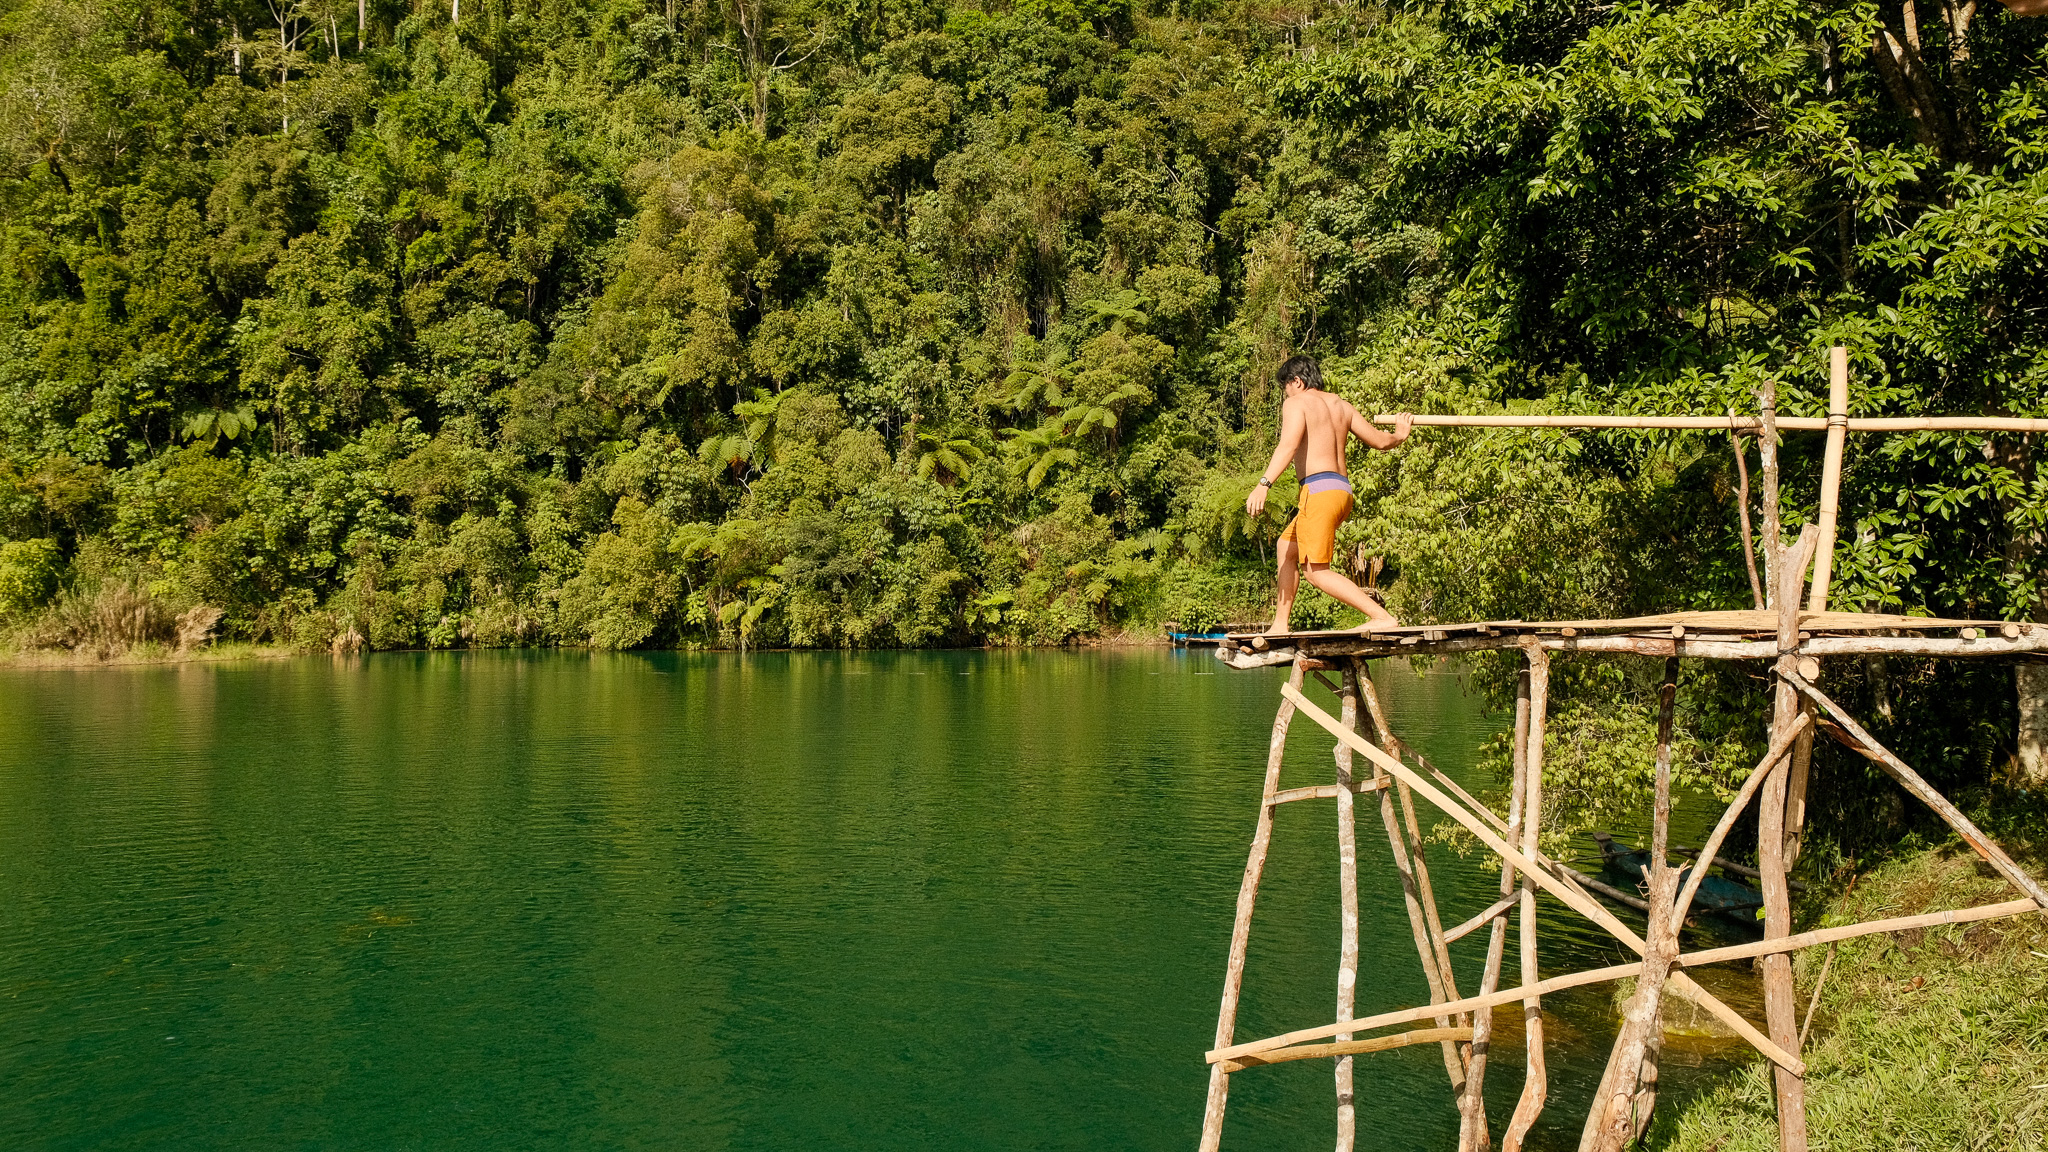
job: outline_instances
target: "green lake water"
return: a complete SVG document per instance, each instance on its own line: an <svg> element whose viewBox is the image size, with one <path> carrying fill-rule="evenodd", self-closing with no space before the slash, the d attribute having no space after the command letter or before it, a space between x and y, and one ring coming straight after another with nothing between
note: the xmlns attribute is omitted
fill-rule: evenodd
<svg viewBox="0 0 2048 1152"><path fill-rule="evenodd" d="M1230 672L1203 653L1144 651L855 654L469 653L0 674L0 1149L1192 1149L1199 1123L1222 970L1281 674ZM1333 804L1314 800L1282 808L1255 929L1239 1036L1247 1039L1331 1018L1337 941ZM1362 1147L1448 1148L1457 1120L1434 1047L1359 1058ZM1234 1076L1227 1148L1328 1148L1334 1123L1329 1063L1310 1060ZM1360 805L1364 911L1360 1013L1426 1000L1375 808ZM1498 729L1452 672L1419 678L1400 666L1380 673L1397 730L1470 788L1477 743ZM1605 987L1551 998L1553 1085L1543 1147L1571 1146L1610 1034ZM1438 846L1430 860L1447 924L1490 903L1498 876ZM1545 923L1546 974L1622 958L1596 931L1563 912ZM1328 781L1330 739L1297 720L1286 785ZM1498 1125L1520 1085L1519 1050L1502 1045L1489 1084ZM1483 932L1453 948L1462 985L1475 985Z"/></svg>

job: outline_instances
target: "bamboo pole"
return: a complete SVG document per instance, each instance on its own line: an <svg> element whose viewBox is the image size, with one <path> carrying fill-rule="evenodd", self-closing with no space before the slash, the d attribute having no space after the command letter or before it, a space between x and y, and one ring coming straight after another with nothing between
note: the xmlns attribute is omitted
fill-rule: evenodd
<svg viewBox="0 0 2048 1152"><path fill-rule="evenodd" d="M1533 859L1539 848L1550 657L1541 647L1526 646L1528 697L1520 844L1524 856ZM1524 1085L1501 1141L1501 1152L1520 1152L1546 1102L1548 1083L1540 996L1532 994L1523 999L1526 1056ZM1542 881L1524 866L1518 915L1521 983L1530 985L1541 981L1537 950L1536 886ZM1516 863L1503 851L1504 869Z"/></svg>
<svg viewBox="0 0 2048 1152"><path fill-rule="evenodd" d="M1789 773L1773 773L1764 785L1759 802L1758 863L1765 915L1765 939L1777 939L1791 935L1791 910L1785 856ZM1808 526L1774 572L1780 621L1778 631L1779 673L1789 672L1798 658L1790 653L1797 644L1797 608L1807 567L1820 538L1817 527ZM1796 992L1789 957L1777 953L1764 959L1763 983L1766 1019L1771 1040L1790 1051L1798 1044ZM1807 1136L1803 1080L1783 1066L1773 1069L1780 1152L1806 1152ZM1789 683L1781 679L1775 689L1772 729L1774 736L1793 731L1800 710L1798 696Z"/></svg>
<svg viewBox="0 0 2048 1152"><path fill-rule="evenodd" d="M1223 1066L1232 1072L1279 1062L1333 1056L1348 1063L1351 1055L1390 1050L1422 1043L1433 1043L1462 1036L1464 1030L1457 1028L1433 1028L1362 1040L1346 1040L1341 1037L1336 1043L1303 1047L1285 1050L1285 1059L1272 1061L1256 1056L1224 1062Z"/></svg>
<svg viewBox="0 0 2048 1152"><path fill-rule="evenodd" d="M1436 768L1420 753L1397 738L1398 754L1414 760L1435 782L1461 801L1471 810L1485 818L1497 829L1505 829L1507 825L1505 821L1453 780Z"/></svg>
<svg viewBox="0 0 2048 1152"><path fill-rule="evenodd" d="M1405 836L1395 812L1393 788L1383 788L1379 791L1381 816L1397 873L1400 877L1412 935L1432 1003L1449 999L1423 908L1421 890L1408 853ZM1361 676L1358 680L1360 694L1372 720L1382 749L1395 749L1399 745L1389 727L1370 676ZM1455 1042L1444 1041L1443 1048L1445 1066L1454 1094L1462 1093L1464 1082L1463 1058ZM1380 757L1373 757L1376 778L1385 775L1381 757L1392 759L1395 753L1382 751ZM1436 1021L1439 1028L1451 1026L1451 1017L1447 1015Z"/></svg>
<svg viewBox="0 0 2048 1152"><path fill-rule="evenodd" d="M1300 1043L1329 1037L1340 1031L1356 1032L1417 1022L1444 1008L1459 1011L1474 1011L1558 991L1642 975L1643 963L1639 961L1558 976L1536 983L1471 997L1451 1004L1413 1007L1296 1031L1207 1052L1204 1058L1213 1063L1256 1055L1270 1064L1303 1057L1288 1056ZM1674 962L1674 968L1686 969L1795 951L1810 947L1884 933L1979 922L2030 913L2039 910L2032 900L2020 899L1992 905L1948 910L1821 929L1778 940L1763 940L1682 954Z"/></svg>
<svg viewBox="0 0 2048 1152"><path fill-rule="evenodd" d="M1359 955L1359 907L1355 805L1351 786L1353 751L1340 740L1334 750L1337 791L1337 831L1339 854L1340 917L1340 948L1335 1017L1341 1020L1354 1015ZM1353 1152L1356 1142L1353 1055L1346 1053L1335 1058L1335 1088L1337 1100L1336 1152ZM1342 674L1340 719L1355 731L1359 720L1358 661L1348 661ZM1353 1038L1340 1032L1335 1039L1341 1044Z"/></svg>
<svg viewBox="0 0 2048 1152"><path fill-rule="evenodd" d="M1276 806L1308 799L1324 799L1335 798L1340 792L1359 793L1377 791L1382 785L1374 781L1354 782L1344 785L1315 785L1277 791L1270 802Z"/></svg>
<svg viewBox="0 0 2048 1152"><path fill-rule="evenodd" d="M1406 786L1397 781L1396 785L1403 813L1427 930L1448 997L1457 999L1457 989L1448 949L1423 850L1423 842L1414 810L1413 800ZM1374 710L1375 727L1393 742L1387 747L1395 757L1408 756L1441 785L1473 808L1485 813L1498 827L1500 822L1493 814L1456 783L1439 771L1422 756L1392 733L1381 711L1375 690L1367 699Z"/></svg>
<svg viewBox="0 0 2048 1152"><path fill-rule="evenodd" d="M1489 1152L1491 1140L1484 1096L1484 1080L1489 1058L1492 1029L1492 1008L1475 1011L1459 1144L1460 1152ZM1488 920L1491 926L1479 993L1482 997L1497 990L1503 962L1508 913L1519 901L1513 865L1503 859L1499 885L1500 899L1477 917L1446 935L1447 944ZM1530 673L1526 668L1518 674L1511 752L1511 791L1504 837L1510 842L1518 841L1525 806L1531 705Z"/></svg>
<svg viewBox="0 0 2048 1152"><path fill-rule="evenodd" d="M1848 378L1847 348L1835 346L1830 351L1830 392L1827 440L1825 445L1818 515L1820 537L1819 550L1814 568L1809 611L1826 611L1832 571L1832 555L1837 533L1840 481L1845 435L1847 430Z"/></svg>
<svg viewBox="0 0 2048 1152"><path fill-rule="evenodd" d="M1799 1039L1802 1048L1812 1025L1815 1013L1836 954L1836 947L1831 945L1816 980L1801 1029Z"/></svg>
<svg viewBox="0 0 2048 1152"><path fill-rule="evenodd" d="M1645 940L1580 889L1541 870L1538 862L1504 841L1483 822L1407 766L1355 732L1342 728L1339 722L1290 684L1281 688L1299 710L1324 729L1353 744L1354 748L1404 783L1473 834L1483 845L1514 863L1518 869L1567 906L1595 923L1639 955L1646 950ZM1681 973L1671 977L1681 990L1767 1057L1803 1075L1805 1065L1719 999ZM1535 766L1532 762L1532 791Z"/></svg>
<svg viewBox="0 0 2048 1152"><path fill-rule="evenodd" d="M1846 347L1834 346L1830 355L1829 427L1825 448L1818 514L1819 539L1812 573L1809 612L1827 611L1839 512L1839 494L1847 416L1848 390L1848 360ZM1803 845L1803 831L1810 771L1813 734L1810 728L1801 733L1794 750L1787 785L1785 868L1788 872L1795 865Z"/></svg>
<svg viewBox="0 0 2048 1152"><path fill-rule="evenodd" d="M1766 610L1766 599L1756 565L1755 545L1749 510L1749 480L1746 458L1740 431L1735 426L1735 411L1732 407L1728 411L1730 436L1738 477L1738 508L1744 559L1756 611Z"/></svg>
<svg viewBox="0 0 2048 1152"><path fill-rule="evenodd" d="M1519 901L1519 896L1511 892L1458 926L1446 931L1445 938L1447 942L1454 942L1497 920L1505 922L1505 913L1512 910Z"/></svg>
<svg viewBox="0 0 2048 1152"><path fill-rule="evenodd" d="M2043 909L2048 911L2048 891L2020 868L1996 843L1983 833L1972 821L1907 765L1877 741L1833 701L1795 671L1780 669L1780 678L1821 708L1849 739L1850 746L1876 763L1906 790L1934 810L1984 861Z"/></svg>
<svg viewBox="0 0 2048 1152"><path fill-rule="evenodd" d="M1235 1017L1240 997L1251 922L1272 832L1275 795L1284 758L1287 731L1297 706L1292 699L1284 699L1275 718L1269 741L1269 753L1259 812L1237 903L1216 1032L1217 1047L1227 1047L1234 1037ZM1220 1065L1212 1068L1206 1099L1200 1152L1218 1152L1228 1094L1228 1074ZM1287 684L1298 691L1304 674L1298 663L1291 671Z"/></svg>
<svg viewBox="0 0 2048 1152"><path fill-rule="evenodd" d="M1649 896L1644 969L1637 988L1623 1012L1623 1022L1582 1133L1581 1152L1617 1152L1640 1135L1655 1104L1662 1031L1661 1004L1665 982L1678 950L1679 919L1674 915L1679 876L1668 864L1671 793L1670 762L1678 663L1676 656L1667 659L1660 692L1651 843L1649 853Z"/></svg>
<svg viewBox="0 0 2048 1152"><path fill-rule="evenodd" d="M1410 847L1411 858L1418 884L1426 926L1448 1000L1459 998L1456 980L1426 861L1423 841L1411 792L1406 786L1396 784Z"/></svg>
<svg viewBox="0 0 2048 1152"><path fill-rule="evenodd" d="M1645 416L1584 414L1566 415L1486 415L1412 414L1412 425L1421 427L1616 429L1621 430L1723 430L1730 426L1728 417L1711 415ZM2012 417L1957 416L1848 418L1843 425L1846 432L1871 433L1926 431L2036 433L2048 432L2048 419ZM1778 417L1778 431L1822 432L1829 429L1830 419L1817 417ZM1737 417L1733 421L1739 430L1752 431L1761 429L1760 417ZM1373 423L1393 426L1398 418L1390 413L1373 416Z"/></svg>

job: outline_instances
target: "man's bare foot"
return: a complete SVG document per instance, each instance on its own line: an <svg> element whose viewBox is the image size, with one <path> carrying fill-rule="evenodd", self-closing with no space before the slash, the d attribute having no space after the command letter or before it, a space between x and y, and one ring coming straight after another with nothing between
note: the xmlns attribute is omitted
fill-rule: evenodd
<svg viewBox="0 0 2048 1152"><path fill-rule="evenodd" d="M1265 634L1274 635L1283 634L1289 631L1289 625L1287 621L1276 620L1268 625L1265 630Z"/></svg>
<svg viewBox="0 0 2048 1152"><path fill-rule="evenodd" d="M1348 631L1361 634L1387 631L1401 627L1400 621L1390 615L1384 619L1369 620L1365 623Z"/></svg>

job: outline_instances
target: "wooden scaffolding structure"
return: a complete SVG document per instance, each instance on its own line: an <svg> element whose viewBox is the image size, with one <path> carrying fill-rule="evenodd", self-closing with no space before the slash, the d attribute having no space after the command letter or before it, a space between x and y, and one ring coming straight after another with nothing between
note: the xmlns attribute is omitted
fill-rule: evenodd
<svg viewBox="0 0 2048 1152"><path fill-rule="evenodd" d="M1262 1066L1306 1059L1334 1058L1338 1152L1356 1147L1353 1057L1418 1044L1438 1044L1460 1116L1459 1152L1493 1149L1483 1094L1494 1008L1521 1003L1527 1056L1522 1091L1497 1147L1520 1152L1548 1094L1540 998L1562 989L1633 977L1638 982L1581 1136L1581 1152L1615 1152L1641 1134L1655 1100L1663 991L1679 990L1773 1062L1782 1152L1806 1152L1804 1066L1790 959L1796 950L1860 936L2048 911L2048 892L1952 804L1820 689L1825 658L1880 655L1957 659L2048 660L2048 625L1826 612L1845 432L1929 429L2048 432L2048 420L1969 418L1848 419L1846 354L1833 353L1828 419L1778 420L1768 390L1759 417L1417 417L1417 425L1725 428L1758 433L1763 471L1766 590L1751 563L1755 609L1564 622L1498 621L1349 632L1232 635L1216 655L1239 669L1291 664L1271 733L1262 796L1236 908L1202 1125L1201 1152L1219 1148L1231 1075ZM1645 934L1638 935L1594 898L1587 878L1540 851L1543 756L1551 655L1560 652L1614 653L1663 658ZM1812 737L1818 730L1867 758L1930 808L2022 896L2004 903L1792 933L1789 873L1799 851ZM1335 1021L1247 1042L1234 1036L1251 924L1278 806L1316 798L1336 801L1340 915ZM1366 669L1376 659L1511 649L1524 655L1516 702L1508 811L1497 814L1428 763L1393 732ZM1671 732L1679 659L1770 660L1774 683L1769 749L1744 780L1684 880L1669 860ZM1376 797L1430 1003L1356 1018L1359 904L1356 805L1365 796ZM1759 942L1681 953L1678 932L1725 838L1754 801L1765 931ZM1416 810L1417 797L1463 827L1503 861L1497 901L1446 929L1431 887ZM1535 902L1539 889L1598 925L1641 959L1538 980ZM1818 522L1785 547L1779 534L1775 439L1786 428L1827 431ZM1743 958L1762 958L1766 1021L1761 1029L1690 979L1687 969ZM1279 781L1290 724L1299 713L1337 738L1333 783L1282 790ZM1452 969L1448 945L1483 928L1490 933L1476 992L1464 995ZM1510 918L1517 922L1523 985L1498 987ZM1336 715L1308 698L1309 676L1335 694Z"/></svg>

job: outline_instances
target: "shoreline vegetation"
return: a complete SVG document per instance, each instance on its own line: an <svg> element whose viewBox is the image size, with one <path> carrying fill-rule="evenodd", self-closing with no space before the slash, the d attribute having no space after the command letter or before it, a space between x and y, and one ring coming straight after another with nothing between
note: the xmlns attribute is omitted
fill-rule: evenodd
<svg viewBox="0 0 2048 1152"><path fill-rule="evenodd" d="M329 647L325 649L243 642L206 640L192 645L152 640L121 646L40 646L16 636L0 636L0 668L86 668L290 659L323 656L343 657L362 654L362 648ZM1133 628L1041 647L1048 648L1167 648L1171 643L1161 630ZM667 649L649 647L636 650L744 654L817 650L787 647L747 648L702 645ZM390 652L435 651L427 648L385 650ZM996 646L982 645L972 650L987 650Z"/></svg>

